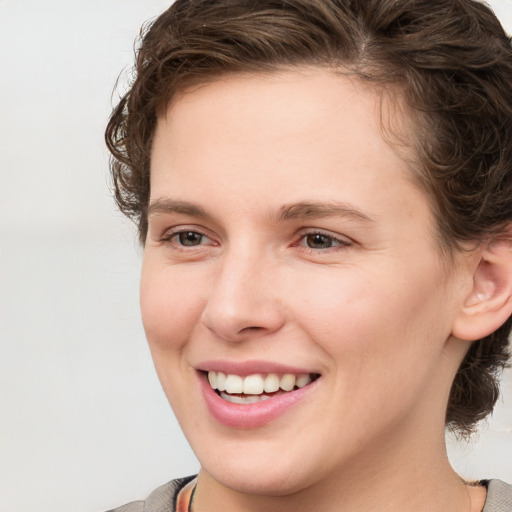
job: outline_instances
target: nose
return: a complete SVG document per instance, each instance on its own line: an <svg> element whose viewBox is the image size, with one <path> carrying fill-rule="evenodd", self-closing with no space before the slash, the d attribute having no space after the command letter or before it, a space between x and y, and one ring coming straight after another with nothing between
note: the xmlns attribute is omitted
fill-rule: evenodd
<svg viewBox="0 0 512 512"><path fill-rule="evenodd" d="M285 315L283 305L278 299L275 267L258 255L234 254L223 259L220 270L215 277L205 307L201 316L201 322L218 337L228 342L238 342L267 336L279 330L285 324Z"/></svg>

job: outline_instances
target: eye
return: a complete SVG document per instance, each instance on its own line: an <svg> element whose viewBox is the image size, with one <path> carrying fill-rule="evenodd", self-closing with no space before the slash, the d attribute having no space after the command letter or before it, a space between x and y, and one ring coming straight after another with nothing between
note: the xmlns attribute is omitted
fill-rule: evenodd
<svg viewBox="0 0 512 512"><path fill-rule="evenodd" d="M213 241L206 234L190 229L171 229L162 237L160 241L176 249L185 248L190 248L207 245L208 244L213 244Z"/></svg>
<svg viewBox="0 0 512 512"><path fill-rule="evenodd" d="M304 240L306 245L310 248L317 249L324 249L332 247L335 243L333 237L318 233L314 234L310 234L306 235Z"/></svg>
<svg viewBox="0 0 512 512"><path fill-rule="evenodd" d="M182 231L175 234L170 238L183 246L195 246L200 245L207 240L206 236L200 233L193 231Z"/></svg>
<svg viewBox="0 0 512 512"><path fill-rule="evenodd" d="M313 232L304 234L298 244L303 247L314 250L323 250L338 247L348 246L351 245L348 241L335 237L335 236L320 232Z"/></svg>

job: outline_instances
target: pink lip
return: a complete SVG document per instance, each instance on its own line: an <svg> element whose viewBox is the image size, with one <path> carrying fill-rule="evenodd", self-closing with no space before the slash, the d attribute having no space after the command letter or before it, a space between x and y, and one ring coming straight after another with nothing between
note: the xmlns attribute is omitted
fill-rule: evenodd
<svg viewBox="0 0 512 512"><path fill-rule="evenodd" d="M253 404L235 404L222 399L211 387L205 377L204 373L198 372L201 389L208 409L211 415L220 423L226 426L241 429L247 429L256 428L267 424L283 415L291 408L299 404L316 386L320 379L316 380L310 384L302 388L279 395L273 397L267 400L258 402ZM277 371L275 373L308 373L306 372Z"/></svg>
<svg viewBox="0 0 512 512"><path fill-rule="evenodd" d="M255 360L256 361L245 361L239 362L214 360L216 361L205 361L197 365L195 369L207 372L208 371L215 371L238 375L243 377L248 375L260 373L272 373L284 374L288 373L293 374L317 373L309 369L299 368L272 362Z"/></svg>

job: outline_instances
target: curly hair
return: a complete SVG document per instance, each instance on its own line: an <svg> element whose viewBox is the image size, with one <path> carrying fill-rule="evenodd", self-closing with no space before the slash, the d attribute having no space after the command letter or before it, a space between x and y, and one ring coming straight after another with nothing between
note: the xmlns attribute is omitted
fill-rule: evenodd
<svg viewBox="0 0 512 512"><path fill-rule="evenodd" d="M483 3L473 0L215 0L177 0L170 8L142 30L136 57L134 80L113 111L106 132L106 141L112 156L110 164L117 203L121 211L137 223L141 243L146 239L152 141L158 117L176 93L196 84L205 83L227 73L272 71L295 66L312 65L344 70L362 81L374 84L382 91L395 90L413 124L412 145L417 157L416 165L411 165L413 178L425 192L437 222L439 245L448 255L460 249L463 242L478 242L501 232L512 220L512 44L493 12ZM472 343L454 379L446 414L446 426L462 435L471 433L477 423L492 411L499 394L499 376L509 357L508 339L512 326L512 316L493 334Z"/></svg>

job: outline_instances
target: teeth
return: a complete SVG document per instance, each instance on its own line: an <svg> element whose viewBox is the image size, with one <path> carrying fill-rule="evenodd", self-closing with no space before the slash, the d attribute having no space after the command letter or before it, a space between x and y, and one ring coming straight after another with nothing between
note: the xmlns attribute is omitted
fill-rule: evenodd
<svg viewBox="0 0 512 512"><path fill-rule="evenodd" d="M280 388L284 390L285 391L290 391L294 388L296 379L294 374L285 374L281 377L280 382Z"/></svg>
<svg viewBox="0 0 512 512"><path fill-rule="evenodd" d="M225 387L226 385L226 392L231 394L236 393L243 393L243 378L237 375L230 374L226 376Z"/></svg>
<svg viewBox="0 0 512 512"><path fill-rule="evenodd" d="M247 395L249 396L232 395L222 392L221 393L221 397L225 400L232 403L240 404L244 405L245 404L250 404L255 403L266 400L272 398L267 395Z"/></svg>
<svg viewBox="0 0 512 512"><path fill-rule="evenodd" d="M312 379L311 378L309 374L302 374L296 377L296 387L301 388L305 386L310 383ZM218 385L218 376L217 378L217 387Z"/></svg>
<svg viewBox="0 0 512 512"><path fill-rule="evenodd" d="M268 374L265 378L264 385L264 391L267 393L276 392L279 388L280 380L278 375L273 373L270 373L272 374Z"/></svg>
<svg viewBox="0 0 512 512"><path fill-rule="evenodd" d="M243 381L243 393L251 395L258 395L263 393L264 387L264 380L261 375L257 374L258 375L251 375L246 377Z"/></svg>
<svg viewBox="0 0 512 512"><path fill-rule="evenodd" d="M209 372L209 376L212 373L216 373L216 388L212 386L214 390L215 389L219 389L217 390L222 391L226 390L226 376L227 375L222 372Z"/></svg>
<svg viewBox="0 0 512 512"><path fill-rule="evenodd" d="M208 374L208 379L211 387L225 393L221 393L221 397L227 394L239 394L250 395L243 397L231 397L230 401L234 403L253 403L270 397L262 394L275 392L280 389L284 391L292 391L295 387L301 388L309 384L312 380L311 374L286 374L280 375L273 373L264 375L260 374L249 375L244 378L238 375L220 372L210 371ZM255 400L251 401L253 397Z"/></svg>

